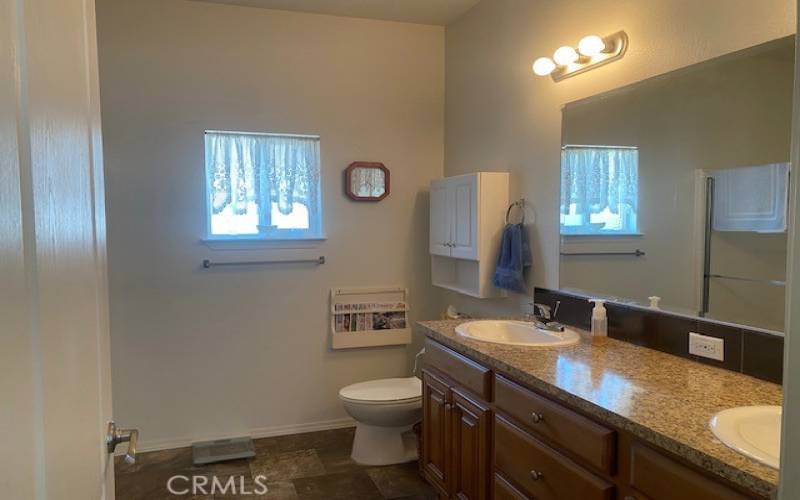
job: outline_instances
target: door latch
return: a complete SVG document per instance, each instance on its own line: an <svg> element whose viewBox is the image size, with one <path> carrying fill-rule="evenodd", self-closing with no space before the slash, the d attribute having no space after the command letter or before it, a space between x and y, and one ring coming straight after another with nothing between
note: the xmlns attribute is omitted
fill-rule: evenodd
<svg viewBox="0 0 800 500"><path fill-rule="evenodd" d="M106 441L108 454L114 453L117 445L124 442L128 442L128 448L124 458L125 462L133 465L136 461L138 434L138 429L119 429L115 423L112 421L108 423Z"/></svg>

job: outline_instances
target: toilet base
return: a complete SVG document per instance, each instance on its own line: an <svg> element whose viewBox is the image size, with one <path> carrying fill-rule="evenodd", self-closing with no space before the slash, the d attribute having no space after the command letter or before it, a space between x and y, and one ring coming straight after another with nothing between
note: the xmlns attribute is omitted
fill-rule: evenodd
<svg viewBox="0 0 800 500"><path fill-rule="evenodd" d="M417 441L411 425L398 427L383 427L364 424L359 422L357 424L351 457L356 463L363 465L385 465L398 464L417 460L418 456L417 449Z"/></svg>

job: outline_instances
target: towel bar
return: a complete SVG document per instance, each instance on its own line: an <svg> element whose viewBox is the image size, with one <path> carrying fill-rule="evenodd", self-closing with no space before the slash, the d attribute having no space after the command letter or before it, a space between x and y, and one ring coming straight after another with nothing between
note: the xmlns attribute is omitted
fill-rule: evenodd
<svg viewBox="0 0 800 500"><path fill-rule="evenodd" d="M634 250L636 251L628 252L560 252L560 255L565 256L631 256L640 257L646 255L646 253L639 249Z"/></svg>
<svg viewBox="0 0 800 500"><path fill-rule="evenodd" d="M759 283L771 285L776 286L785 286L785 281L778 280L762 279L748 278L744 277L732 276L716 274L708 274L707 277L711 278L727 280L741 281L755 283Z"/></svg>
<svg viewBox="0 0 800 500"><path fill-rule="evenodd" d="M246 261L234 262L213 262L207 259L202 262L203 267L207 269L208 268L220 266L232 266L253 265L276 264L314 263L320 265L325 264L326 260L324 256L313 259L301 259L279 260Z"/></svg>

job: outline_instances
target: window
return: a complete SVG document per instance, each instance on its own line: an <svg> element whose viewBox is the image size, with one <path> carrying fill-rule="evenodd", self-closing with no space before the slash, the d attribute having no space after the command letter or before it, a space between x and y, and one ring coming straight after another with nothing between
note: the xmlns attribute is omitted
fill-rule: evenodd
<svg viewBox="0 0 800 500"><path fill-rule="evenodd" d="M319 137L206 131L205 148L208 233L209 239L248 238L253 239L271 239L322 238L321 231Z"/></svg>
<svg viewBox="0 0 800 500"><path fill-rule="evenodd" d="M638 186L638 150L634 147L604 146L565 146L562 151L560 222L560 233L564 235L637 234Z"/></svg>

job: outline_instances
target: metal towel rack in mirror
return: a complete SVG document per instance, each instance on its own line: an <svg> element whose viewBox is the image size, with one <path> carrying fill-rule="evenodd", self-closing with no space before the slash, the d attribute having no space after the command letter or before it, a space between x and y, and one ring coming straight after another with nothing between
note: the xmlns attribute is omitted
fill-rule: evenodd
<svg viewBox="0 0 800 500"><path fill-rule="evenodd" d="M630 256L641 257L646 255L646 252L639 249L634 250L636 251L628 252L560 252L560 255L565 256Z"/></svg>
<svg viewBox="0 0 800 500"><path fill-rule="evenodd" d="M207 259L202 261L203 268L207 269L212 267L227 266L265 265L268 264L286 264L309 263L314 263L318 265L325 264L326 260L325 256L319 256L318 258L310 259L299 259L277 260L246 261L230 262L214 262Z"/></svg>

